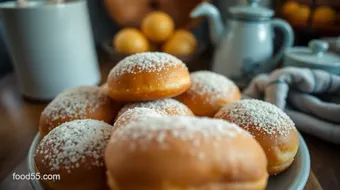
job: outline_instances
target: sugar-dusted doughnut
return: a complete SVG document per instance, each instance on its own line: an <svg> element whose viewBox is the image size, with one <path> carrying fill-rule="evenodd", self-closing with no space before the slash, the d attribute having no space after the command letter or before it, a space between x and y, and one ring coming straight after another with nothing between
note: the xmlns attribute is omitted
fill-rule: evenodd
<svg viewBox="0 0 340 190"><path fill-rule="evenodd" d="M293 162L299 146L299 139L297 130L292 120L281 110L272 104L259 100L252 99L250 100L243 100L232 103L222 108L215 116L215 118L220 118L236 124L250 132L261 145L267 155L268 163L268 170L269 174L277 174L287 169Z"/></svg>
<svg viewBox="0 0 340 190"><path fill-rule="evenodd" d="M171 55L159 52L147 52L145 53L138 53L127 57L120 61L110 72L107 81L109 90L109 94L114 100L129 101L141 101L161 99L171 97L173 97L182 93L189 88L191 83L188 69L182 61Z"/></svg>
<svg viewBox="0 0 340 190"><path fill-rule="evenodd" d="M106 180L104 160L104 152L112 132L113 127L105 122L88 119L76 120L64 123L54 129L42 139L36 150L34 157L36 167L41 176L48 174L56 175L60 176L58 180L50 180L42 181L46 188L46 189L63 190L84 190L107 189Z"/></svg>
<svg viewBox="0 0 340 190"><path fill-rule="evenodd" d="M60 94L51 102L47 106L43 111L40 118L39 129L41 137L47 135L49 131L56 127L65 122L74 120L79 119L92 119L101 120L108 123L114 120L118 112L121 107L120 104L114 101L107 95L103 91L100 87L92 86L80 86L82 87L77 87L66 90Z"/></svg>
<svg viewBox="0 0 340 190"><path fill-rule="evenodd" d="M139 102L131 103L124 105L118 113L117 118L125 112L130 109L137 108L147 108L155 110L157 112L162 115L169 115L169 116L173 115L192 116L194 115L190 109L185 105L178 101L174 99L168 98L169 99L165 99L150 101Z"/></svg>
<svg viewBox="0 0 340 190"><path fill-rule="evenodd" d="M224 76L210 71L197 71L192 73L191 74L191 78L192 84L190 88L184 93L176 97L176 99L188 106L193 112L197 116L202 116L213 117L218 111L222 107L227 104L241 99L240 91L236 85L230 80Z"/></svg>
<svg viewBox="0 0 340 190"><path fill-rule="evenodd" d="M134 190L138 189L149 190L206 190L210 189L223 190L229 189L238 190L264 190L266 186L268 178L266 156L258 142L246 131L234 124L221 120L206 118L175 116L167 116L158 118L154 117L137 123L131 123L123 127L117 129L113 132L105 153L105 161L107 168L108 183L111 190Z"/></svg>
<svg viewBox="0 0 340 190"><path fill-rule="evenodd" d="M116 128L124 126L132 122L139 122L148 119L152 117L161 117L162 115L156 111L152 109L140 107L135 107L137 108L129 109L120 115L117 119L114 124L114 128L116 129Z"/></svg>

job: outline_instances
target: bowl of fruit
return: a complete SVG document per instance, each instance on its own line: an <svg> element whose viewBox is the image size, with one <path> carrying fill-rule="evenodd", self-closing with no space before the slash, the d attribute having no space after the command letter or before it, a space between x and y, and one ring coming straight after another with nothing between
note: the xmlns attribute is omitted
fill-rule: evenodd
<svg viewBox="0 0 340 190"><path fill-rule="evenodd" d="M143 52L165 52L175 56L183 61L187 63L196 59L205 49L205 45L199 42L193 33L186 27L176 27L178 26L175 21L168 13L159 10L155 11L152 11L146 14L142 19L139 27L130 26L124 27L115 34L112 39L105 40L102 44L102 47L106 53L110 55L111 59L116 62L131 54Z"/></svg>

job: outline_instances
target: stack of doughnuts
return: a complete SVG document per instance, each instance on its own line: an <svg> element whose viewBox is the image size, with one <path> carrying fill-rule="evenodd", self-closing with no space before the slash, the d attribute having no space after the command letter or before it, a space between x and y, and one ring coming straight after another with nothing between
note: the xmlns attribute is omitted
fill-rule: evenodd
<svg viewBox="0 0 340 190"><path fill-rule="evenodd" d="M190 72L184 63L175 57L165 53L155 52L133 54L119 62L110 72L106 83L100 87L83 86L66 90L54 99L42 112L39 127L41 140L34 156L37 171L43 174L60 174L61 181L43 181L42 183L46 189L62 190L95 190L99 189L122 190L223 190L227 189L242 190L265 189L270 175L277 174L287 169L293 162L298 146L298 136L293 122L280 110L271 104L256 100L241 100L240 91L234 83L222 75L207 71Z"/></svg>

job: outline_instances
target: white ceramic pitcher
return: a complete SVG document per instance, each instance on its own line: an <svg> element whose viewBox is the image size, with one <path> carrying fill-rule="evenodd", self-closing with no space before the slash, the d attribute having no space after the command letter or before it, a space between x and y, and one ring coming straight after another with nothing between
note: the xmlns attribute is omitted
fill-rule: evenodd
<svg viewBox="0 0 340 190"><path fill-rule="evenodd" d="M86 85L94 85L99 83L101 78L95 48L88 12L87 3L85 0L78 0L76 1L70 1L60 4L50 4L45 1L28 1L27 7L18 7L15 1L0 3L0 15L4 25L4 32L9 52L13 61L18 84L23 95L31 99L44 100L51 100L57 95L65 89L77 86Z"/></svg>
<svg viewBox="0 0 340 190"><path fill-rule="evenodd" d="M283 55L284 51L288 48L292 46L294 36L290 25L285 21L278 19L272 19L274 12L269 9L258 6L259 0L248 0L248 5L232 7L229 10L232 16L227 22L225 26L222 22L220 14L217 8L212 4L205 2L197 6L191 13L191 17L195 18L201 16L207 16L210 24L210 33L212 41L215 43L216 47L213 63L212 70L226 76L235 81L236 84L240 86L244 86L257 74L269 71L273 69ZM280 49L275 56L273 53L273 30L274 26L279 29L284 33L284 39Z"/></svg>

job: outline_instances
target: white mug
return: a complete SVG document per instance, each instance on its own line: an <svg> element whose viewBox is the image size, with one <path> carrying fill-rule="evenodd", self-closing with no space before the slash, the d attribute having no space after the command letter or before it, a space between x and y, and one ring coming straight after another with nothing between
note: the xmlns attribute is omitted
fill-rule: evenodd
<svg viewBox="0 0 340 190"><path fill-rule="evenodd" d="M3 21L5 38L8 48L10 54L14 63L14 67L20 89L23 95L32 99L47 100L53 99L58 94L65 89L82 85L95 85L99 83L101 79L88 12L87 3L85 0L80 0L57 4L47 4L42 1L29 1L28 7L17 7L15 2L6 2L0 4L0 15Z"/></svg>

